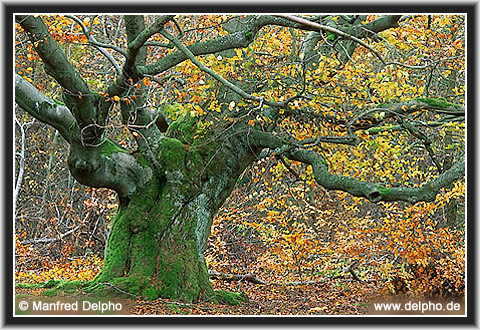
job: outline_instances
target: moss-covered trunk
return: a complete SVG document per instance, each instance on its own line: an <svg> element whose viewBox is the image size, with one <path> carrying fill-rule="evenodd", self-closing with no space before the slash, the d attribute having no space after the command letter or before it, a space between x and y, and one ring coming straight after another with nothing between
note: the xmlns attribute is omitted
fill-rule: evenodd
<svg viewBox="0 0 480 330"><path fill-rule="evenodd" d="M209 279L206 265L203 256L202 244L198 243L198 222L203 221L202 216L209 222L212 215L204 212L205 208L196 197L188 202L181 201L172 186L163 182L151 185L137 194L127 203L120 205L117 215L112 224L106 250L104 267L94 281L98 284L96 289L108 289L117 288L123 291L149 299L160 297L190 301L208 299L213 296L213 289Z"/></svg>
<svg viewBox="0 0 480 330"><path fill-rule="evenodd" d="M139 166L132 167L133 177L143 178L137 182L135 192L121 199L118 213L111 226L105 254L104 267L95 279L91 288L95 290L122 291L149 299L155 299L159 297L190 301L206 299L225 300L213 291L203 254L210 231L213 217L233 189L241 173L255 159L254 148L242 139L243 135L234 134L228 139L219 141L213 137L207 137L203 140L193 141L192 136L197 124L191 117L184 120L178 120L170 126L166 136L149 143L149 147L132 155ZM103 152L111 158L117 154L115 149L112 154Z"/></svg>

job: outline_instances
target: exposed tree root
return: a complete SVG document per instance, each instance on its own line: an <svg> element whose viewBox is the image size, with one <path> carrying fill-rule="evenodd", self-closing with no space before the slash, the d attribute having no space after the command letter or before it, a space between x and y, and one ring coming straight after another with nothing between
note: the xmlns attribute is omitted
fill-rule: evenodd
<svg viewBox="0 0 480 330"><path fill-rule="evenodd" d="M298 286L305 285L322 283L327 281L327 280L343 278L349 273L351 274L354 279L359 282L365 282L355 273L354 269L356 266L355 262L353 264L345 268L340 275L330 277L320 280L304 281L282 282L265 281L256 277L251 274L237 274L221 273L216 271L210 270L208 272L210 278L220 280L232 282L233 281L244 282L248 282L256 284L263 284L261 285L273 284L289 286Z"/></svg>

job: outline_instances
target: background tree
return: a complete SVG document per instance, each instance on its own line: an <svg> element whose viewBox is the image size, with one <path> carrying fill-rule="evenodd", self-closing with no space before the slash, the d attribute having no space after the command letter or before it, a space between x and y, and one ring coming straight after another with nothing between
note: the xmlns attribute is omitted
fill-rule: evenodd
<svg viewBox="0 0 480 330"><path fill-rule="evenodd" d="M440 191L463 177L464 172L462 123L464 116L462 83L452 89L452 80L463 81L463 17L434 17L437 28L458 32L445 45L441 31L432 36L424 34L426 16L172 16L46 16L16 15L19 42L31 45L24 55L35 63L41 60L46 76L28 78L34 67L22 68L24 75L15 75L15 98L17 105L30 115L58 131L68 147L68 167L72 176L81 184L97 188L109 188L118 194L119 207L110 229L103 268L93 282L92 289L102 289L107 282L131 293L154 299L158 296L190 300L213 297L213 290L209 280L204 254L213 218L240 179L244 181L247 169L261 159L272 156L279 168L327 190L340 190L375 203L382 201L433 202ZM453 153L451 132L444 140L435 137L434 129L444 132L450 126L459 142ZM420 146L422 150L407 148L408 165L401 153L405 139ZM296 267L308 251L294 250ZM285 239L293 245L301 236L290 234ZM18 180L21 184L23 160L20 156ZM26 128L23 122L18 125L21 132ZM445 89L442 76L451 88ZM390 141L384 133L393 133Z"/></svg>

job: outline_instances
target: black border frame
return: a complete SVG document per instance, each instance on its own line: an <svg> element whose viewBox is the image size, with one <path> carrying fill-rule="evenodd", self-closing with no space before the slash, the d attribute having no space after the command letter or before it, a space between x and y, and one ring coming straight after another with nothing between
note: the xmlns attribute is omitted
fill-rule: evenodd
<svg viewBox="0 0 480 330"><path fill-rule="evenodd" d="M346 324L367 325L405 325L410 324L435 325L476 325L476 282L476 264L475 219L477 214L475 204L476 161L475 128L477 98L475 93L477 64L476 59L476 3L468 2L452 1L447 5L435 5L423 3L415 5L392 4L388 5L346 5L340 2L335 6L330 2L325 5L314 5L302 3L295 5L274 5L267 3L256 5L247 5L236 3L225 5L189 3L179 2L179 5L154 5L142 2L136 4L114 5L110 3L83 6L73 2L67 5L59 5L51 3L40 5L36 2L15 5L2 3L3 10L5 56L3 65L5 69L4 82L3 142L4 152L4 222L4 282L3 309L5 325L78 325L94 324L113 325L168 324L173 325L192 324L199 325L216 324L244 325L249 324L302 325L342 325ZM468 102L467 109L467 148L469 154L467 158L467 171L468 175L467 192L468 215L467 220L468 258L467 262L468 288L466 317L453 317L445 316L439 317L355 316L336 317L330 316L284 316L280 317L270 316L202 316L196 317L164 316L80 317L62 317L58 316L44 317L31 317L13 316L13 303L14 299L12 271L13 267L13 210L12 189L14 180L12 151L13 139L12 122L14 110L13 105L13 53L11 47L13 43L13 15L20 12L39 13L153 13L227 13L320 12L324 13L367 12L384 13L388 12L403 13L467 13L467 52L468 78L467 93Z"/></svg>

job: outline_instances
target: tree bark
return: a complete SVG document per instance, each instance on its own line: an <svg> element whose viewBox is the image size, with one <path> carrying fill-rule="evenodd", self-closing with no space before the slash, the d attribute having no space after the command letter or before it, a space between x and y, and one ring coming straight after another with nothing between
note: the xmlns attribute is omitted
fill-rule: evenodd
<svg viewBox="0 0 480 330"><path fill-rule="evenodd" d="M123 291L150 299L161 297L189 301L218 298L210 282L204 255L213 217L233 189L241 173L256 157L254 150L246 144L243 137L234 134L222 140L212 135L201 142L194 142L190 135L196 123L192 118L176 121L171 125L155 151L158 167L151 162L143 155L136 155L138 162L142 164L144 171L152 171L151 179L126 200L121 203L116 217L112 223L106 249L104 267L94 281L94 290L111 290L115 286Z"/></svg>
<svg viewBox="0 0 480 330"><path fill-rule="evenodd" d="M96 283L110 283L131 294L138 295L148 299L154 299L161 297L189 301L207 299L213 296L213 288L209 280L207 268L199 242L198 231L203 221L210 221L211 213L203 213L207 207L202 203L202 199L198 197L187 203L178 198L179 193L176 189L165 182L152 182L150 186L133 197L127 205L121 205L111 228L107 244L104 267L95 280Z"/></svg>

